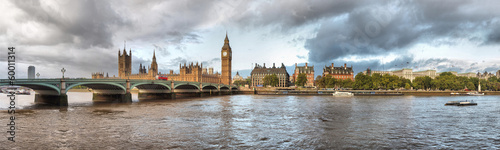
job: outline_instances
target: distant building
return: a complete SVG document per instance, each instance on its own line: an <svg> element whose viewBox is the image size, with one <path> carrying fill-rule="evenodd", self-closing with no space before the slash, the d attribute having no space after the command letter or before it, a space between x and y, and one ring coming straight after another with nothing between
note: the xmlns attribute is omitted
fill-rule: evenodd
<svg viewBox="0 0 500 150"><path fill-rule="evenodd" d="M308 66L308 63L305 63L305 66L297 66L297 64L296 62L294 73L291 79L291 82L294 83L295 83L298 77L298 75L303 73L306 74L307 80L305 87L306 86L314 86L314 66Z"/></svg>
<svg viewBox="0 0 500 150"><path fill-rule="evenodd" d="M478 77L476 78L488 80L489 78L495 76L494 74L490 73L489 74L486 70L482 75L479 71L476 76Z"/></svg>
<svg viewBox="0 0 500 150"><path fill-rule="evenodd" d="M367 69L367 70L363 72L366 75L370 75L370 76L376 73L383 75L385 74L394 75L408 79L412 81L417 77L421 77L428 76L433 79L434 79L442 73L437 73L436 70L427 70L423 71L413 72L413 69L404 68L404 69L392 71L376 71L370 70L370 68ZM482 78L479 76L483 75L480 73L476 73L478 74L472 73L458 73L454 71L449 71L454 75L464 77L469 77L467 78L473 77L475 77ZM491 74L488 75L487 72L485 76L491 76L493 75Z"/></svg>
<svg viewBox="0 0 500 150"><path fill-rule="evenodd" d="M35 67L33 66L29 66L28 69L28 79L35 79Z"/></svg>
<svg viewBox="0 0 500 150"><path fill-rule="evenodd" d="M264 85L264 81L263 80L265 76L270 75L276 74L279 80L278 86L276 87L288 87L289 85L289 75L286 70L286 68L283 63L282 66L278 68L275 67L274 62L272 68L267 68L264 63L263 67L257 64L255 66L251 73L251 79L253 88L254 87L259 87Z"/></svg>
<svg viewBox="0 0 500 150"><path fill-rule="evenodd" d="M234 83L236 81L243 81L244 80L243 77L240 76L238 71L234 77L233 76L232 83Z"/></svg>
<svg viewBox="0 0 500 150"><path fill-rule="evenodd" d="M323 75L321 76L326 77L327 75L331 75L333 78L338 79L343 79L341 80L347 79L354 80L354 74L352 64L351 67L347 67L347 66L345 63L344 66L336 67L334 67L334 63L332 63L331 66L325 66L325 68L323 70Z"/></svg>
<svg viewBox="0 0 500 150"><path fill-rule="evenodd" d="M184 64L182 67L180 63L179 66L180 73L175 75L171 69L170 74L160 74L163 76L167 76L168 80L179 81L185 81L200 82L217 83L221 83L220 78L221 75L219 73L213 74L212 75L213 71L210 73L204 73L203 69L202 64L197 64L192 63L188 65ZM212 70L214 69L212 68L208 68Z"/></svg>
<svg viewBox="0 0 500 150"><path fill-rule="evenodd" d="M499 78L500 78L500 71L499 69L496 73L496 77Z"/></svg>

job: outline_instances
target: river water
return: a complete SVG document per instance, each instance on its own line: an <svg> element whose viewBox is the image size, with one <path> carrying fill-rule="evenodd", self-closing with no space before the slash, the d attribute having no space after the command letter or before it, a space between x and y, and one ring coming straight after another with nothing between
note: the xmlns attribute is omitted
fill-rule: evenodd
<svg viewBox="0 0 500 150"><path fill-rule="evenodd" d="M348 98L337 98L329 96L280 96L258 95L238 95L169 100L141 101L137 100L137 94L133 94L133 103L92 103L92 93L78 92L69 92L69 107L63 108L33 104L34 95L17 96L17 107L24 109L16 114L16 143L8 141L6 132L9 114L5 111L9 104L6 95L0 94L1 107L0 120L3 137L0 141L1 149L184 149L350 149L384 149L388 148L403 149L500 149L500 96L456 97L445 96L423 97L408 96L378 97L357 96ZM476 100L478 106L443 106L448 100Z"/></svg>

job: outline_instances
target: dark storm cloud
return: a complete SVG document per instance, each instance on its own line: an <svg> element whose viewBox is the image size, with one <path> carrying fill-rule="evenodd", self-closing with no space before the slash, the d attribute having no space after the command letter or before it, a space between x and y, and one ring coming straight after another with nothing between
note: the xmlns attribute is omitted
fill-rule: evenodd
<svg viewBox="0 0 500 150"><path fill-rule="evenodd" d="M0 41L0 46L5 47L13 45L22 49L23 56L18 60L28 64L42 64L52 68L52 73L63 65L72 71L79 70L75 75L79 77L83 76L90 77L91 72L109 71L110 75L117 73L117 63L116 48L121 47L122 41L126 40L139 45L143 43L152 44L157 50L157 55L167 56L171 54L169 50L184 50L187 45L200 42L199 28L212 22L220 15L215 13L214 8L221 5L218 1L195 0L191 1L100 1L93 0L77 1L13 1L5 1L9 13L1 15L6 17L0 23L0 37L6 36L7 41ZM140 62L149 66L150 62L133 56L133 71L137 73Z"/></svg>
<svg viewBox="0 0 500 150"><path fill-rule="evenodd" d="M203 61L201 62L203 65L203 67L213 67L215 64L220 63L221 59L219 58L213 58L213 59L207 61Z"/></svg>
<svg viewBox="0 0 500 150"><path fill-rule="evenodd" d="M13 37L12 41L17 41L21 44L32 45L54 45L64 43L71 43L81 48L98 47L109 48L113 46L112 39L114 29L113 26L124 26L126 24L112 8L108 1L96 1L92 0L82 1L58 2L64 6L60 6L51 7L46 5L42 5L41 1L34 0L30 1L11 1L25 14L15 19L21 24L29 22L37 23L41 24L44 31L33 33L30 34L44 34L44 39L32 39L27 36L18 35Z"/></svg>
<svg viewBox="0 0 500 150"><path fill-rule="evenodd" d="M359 1L330 0L326 1L320 0L307 1L299 0L275 0L262 3L253 4L255 8L253 8L249 11L244 12L241 17L235 19L239 24L244 25L259 26L276 25L280 31L288 32L288 30L329 17L340 15L350 12L355 8L362 5L370 5L371 1L357 0Z"/></svg>
<svg viewBox="0 0 500 150"><path fill-rule="evenodd" d="M309 60L313 62L324 62L353 55L360 56L383 55L389 52L405 52L408 47L418 43L428 43L433 45L450 44L459 44L459 39L464 38L476 42L480 40L479 44L491 43L498 44L500 41L497 32L500 30L494 30L500 25L498 21L500 13L488 5L495 5L499 5L498 1L486 1L487 5L483 3L479 4L472 1L407 1L403 2L380 3L371 7L359 7L353 8L343 16L331 16L333 19L326 20L322 23L315 38L306 39L305 48L309 50Z"/></svg>

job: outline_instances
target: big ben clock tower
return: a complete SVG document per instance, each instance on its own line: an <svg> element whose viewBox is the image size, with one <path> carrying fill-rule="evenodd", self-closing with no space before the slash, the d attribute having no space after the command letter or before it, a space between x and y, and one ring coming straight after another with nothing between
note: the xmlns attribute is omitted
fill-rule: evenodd
<svg viewBox="0 0 500 150"><path fill-rule="evenodd" d="M223 84L230 85L232 84L231 79L231 71L232 55L231 46L230 48L228 37L226 32L226 38L225 36L224 44L221 51L221 63L222 67L221 76L221 83Z"/></svg>

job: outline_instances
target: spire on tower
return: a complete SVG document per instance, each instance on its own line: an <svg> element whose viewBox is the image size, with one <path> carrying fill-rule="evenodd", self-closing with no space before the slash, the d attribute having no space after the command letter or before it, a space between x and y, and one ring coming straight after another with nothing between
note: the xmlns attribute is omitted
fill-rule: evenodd
<svg viewBox="0 0 500 150"><path fill-rule="evenodd" d="M226 32L226 36L224 41L226 42L224 43L229 43L229 41L227 31Z"/></svg>
<svg viewBox="0 0 500 150"><path fill-rule="evenodd" d="M154 62L156 59L155 54L155 50L154 48L153 58Z"/></svg>

